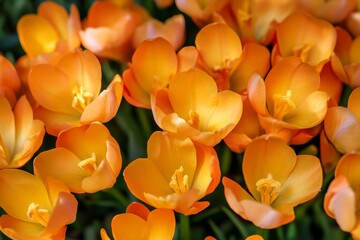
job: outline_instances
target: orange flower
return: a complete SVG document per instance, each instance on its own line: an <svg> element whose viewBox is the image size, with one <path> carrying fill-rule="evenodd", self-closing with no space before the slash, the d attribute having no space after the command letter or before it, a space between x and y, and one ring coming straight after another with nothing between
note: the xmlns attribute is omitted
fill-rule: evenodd
<svg viewBox="0 0 360 240"><path fill-rule="evenodd" d="M308 12L320 19L323 19L333 24L343 22L355 8L356 4L356 0L345 0L347 1L339 0L324 1L322 0L298 0L299 6Z"/></svg>
<svg viewBox="0 0 360 240"><path fill-rule="evenodd" d="M298 205L311 199L319 192L322 185L322 172L319 159L310 155L296 155L293 149L280 139L274 138L259 138L250 143L245 151L243 161L243 173L246 185L250 193L246 192L238 183L226 177L222 180L225 190L225 197L230 207L243 218L252 222L259 227L268 229L275 228L293 221L295 217L293 208Z"/></svg>
<svg viewBox="0 0 360 240"><path fill-rule="evenodd" d="M335 219L343 231L351 232L353 239L360 239L360 216L358 211L360 203L359 201L360 185L359 173L360 169L360 153L350 153L344 155L340 160L335 171L335 177L329 186L324 199L324 208L328 216Z"/></svg>
<svg viewBox="0 0 360 240"><path fill-rule="evenodd" d="M329 61L334 49L336 41L336 32L334 27L329 23L302 12L293 12L278 25L276 33L277 43L274 47L272 54L272 59L273 65L284 57L295 56L299 57L304 62L308 63L316 68L319 72L324 64ZM305 31L299 31L299 29L303 29Z"/></svg>
<svg viewBox="0 0 360 240"><path fill-rule="evenodd" d="M132 36L136 27L140 22L140 13L134 10L116 4L109 1L95 1L91 6L88 12L85 22L84 30L80 31L80 36L82 44L89 50L99 57L106 58L119 61L126 62L132 53L131 42Z"/></svg>
<svg viewBox="0 0 360 240"><path fill-rule="evenodd" d="M25 85L27 85L27 74L31 67L40 63L52 63L57 62L60 57L76 48L80 47L80 40L78 34L81 27L79 13L75 5L70 6L72 7L69 15L63 6L51 1L45 1L40 5L36 14L28 14L21 17L17 24L17 30L20 42L22 47L26 53L26 55L18 60L16 66Z"/></svg>
<svg viewBox="0 0 360 240"><path fill-rule="evenodd" d="M3 96L7 98L9 102L12 107L14 106L17 100L21 85L21 83L18 75L12 63L3 56L0 55L0 96Z"/></svg>
<svg viewBox="0 0 360 240"><path fill-rule="evenodd" d="M119 146L115 139L111 135L105 126L98 122L94 122L89 125L79 127L75 127L61 132L58 137L56 143L56 148L46 151L41 152L34 160L34 173L44 181L49 176L50 176L66 184L71 192L80 193L93 193L113 186L120 171L122 163L122 159Z"/></svg>
<svg viewBox="0 0 360 240"><path fill-rule="evenodd" d="M233 129L240 119L242 112L242 100L240 95L228 90L218 92L216 85L213 79L203 71L196 69L192 69L185 72L178 73L171 81L168 89L162 89L157 91L151 99L152 110L156 122L164 131L175 132L189 137L193 140L210 146L214 146L218 143Z"/></svg>
<svg viewBox="0 0 360 240"><path fill-rule="evenodd" d="M49 134L57 136L59 132L74 126L78 126L91 123L93 121L106 122L112 119L115 115L119 107L122 97L123 86L120 76L116 75L107 88L100 93L101 85L101 67L99 62L95 56L88 51L77 50L67 54L60 60L55 67L49 64L41 64L33 67L29 75L29 87L36 101L39 103L40 107L36 109L36 115L45 122L46 129Z"/></svg>
<svg viewBox="0 0 360 240"><path fill-rule="evenodd" d="M147 147L148 158L140 158L133 161L124 169L124 179L131 193L141 200L156 208L161 208L172 209L186 215L196 214L209 206L209 202L199 202L198 200L202 198L206 195L214 191L220 180L220 171L218 159L216 153L213 148L207 146L194 143L188 138L180 136L176 134L163 132L155 132L150 136ZM142 177L138 176L141 171Z"/></svg>
<svg viewBox="0 0 360 240"><path fill-rule="evenodd" d="M165 39L170 42L174 49L179 49L183 44L185 40L185 19L183 15L180 14L172 16L163 23L155 18L149 18L143 23L136 27L135 31L133 35L133 39L132 42L135 49L139 46L141 42L147 39L153 39L151 38L161 37Z"/></svg>
<svg viewBox="0 0 360 240"><path fill-rule="evenodd" d="M178 9L182 12L189 16L197 25L201 27L206 24L210 22L212 16L229 2L229 0L205 0L207 1L199 0L175 0L175 3Z"/></svg>
<svg viewBox="0 0 360 240"><path fill-rule="evenodd" d="M77 209L77 202L75 197L71 195L65 185L52 179L47 179L46 183L41 182L36 176L21 170L13 169L4 169L0 171L0 206L7 214L0 216L0 230L7 236L12 239L42 240L51 239L65 239L66 225L75 221Z"/></svg>
<svg viewBox="0 0 360 240"><path fill-rule="evenodd" d="M327 109L328 94L326 92L318 91L320 84L320 77L316 70L308 64L303 62L297 57L288 57L279 62L271 69L264 82L262 78L256 74L249 80L248 89L248 93L249 99L254 109L259 115L260 123L267 133L272 133L282 137L285 141L289 141L302 129L310 129L321 123L325 116ZM308 137L305 137L302 143L308 141ZM301 142L298 138L298 143Z"/></svg>
<svg viewBox="0 0 360 240"><path fill-rule="evenodd" d="M44 137L45 131L43 122L39 120L34 120L33 116L33 112L31 107L25 96L21 97L16 104L13 111L10 104L6 98L0 95L0 169L7 168L20 168L27 162L28 162L41 145Z"/></svg>
<svg viewBox="0 0 360 240"><path fill-rule="evenodd" d="M150 108L150 94L157 91L158 89L166 87L172 77L176 74L178 66L178 59L175 50L168 41L162 38L158 38L151 40L147 40L141 43L135 52L132 58L132 63L128 69L124 71L123 76L125 90L124 91L124 96L128 102L137 107Z"/></svg>
<svg viewBox="0 0 360 240"><path fill-rule="evenodd" d="M124 239L129 240L149 240L154 239L169 240L173 239L175 231L175 225L176 223L174 213L171 209L155 209L150 212L143 204L136 202L132 202L127 208L125 213L114 216L111 223L112 230L112 234L115 240L120 240ZM110 240L105 230L106 229L101 229L101 236L102 240Z"/></svg>
<svg viewBox="0 0 360 240"><path fill-rule="evenodd" d="M346 108L341 106L329 108L324 121L324 128L326 136L328 139L335 147L340 153L344 153L355 152L360 151L360 113L359 109L360 95L360 88L356 88L350 95L348 101L348 107Z"/></svg>

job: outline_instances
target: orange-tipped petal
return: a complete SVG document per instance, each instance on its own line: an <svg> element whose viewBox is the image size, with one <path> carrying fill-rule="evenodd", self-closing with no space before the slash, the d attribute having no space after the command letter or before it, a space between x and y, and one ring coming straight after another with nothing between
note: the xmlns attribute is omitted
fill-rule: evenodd
<svg viewBox="0 0 360 240"><path fill-rule="evenodd" d="M360 121L360 110L358 106L359 106L360 100L360 87L359 87L355 89L354 89L351 93L348 99L348 106L347 104L348 109L352 112L358 121Z"/></svg>
<svg viewBox="0 0 360 240"><path fill-rule="evenodd" d="M335 171L335 177L342 175L346 176L348 182L353 189L357 189L359 185L360 181L360 178L359 174L357 174L360 169L360 164L359 160L360 158L360 154L358 153L349 153L344 155L343 155L339 161Z"/></svg>

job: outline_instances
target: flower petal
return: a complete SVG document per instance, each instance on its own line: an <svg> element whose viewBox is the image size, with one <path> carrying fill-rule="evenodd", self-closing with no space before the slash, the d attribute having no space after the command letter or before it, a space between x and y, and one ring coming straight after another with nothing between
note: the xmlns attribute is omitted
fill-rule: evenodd
<svg viewBox="0 0 360 240"><path fill-rule="evenodd" d="M311 199L317 195L320 191L322 184L322 170L319 158L309 155L298 155L297 157L296 164L293 169L286 181L282 184L280 193L275 200L272 205L276 209L284 204L287 205L295 206Z"/></svg>
<svg viewBox="0 0 360 240"><path fill-rule="evenodd" d="M360 169L360 154L358 153L349 153L342 156L339 161L335 171L335 177L342 175L346 176L348 182L353 189L357 189L360 184L360 177L358 173L359 173Z"/></svg>
<svg viewBox="0 0 360 240"><path fill-rule="evenodd" d="M243 163L243 174L248 189L255 199L260 200L260 194L257 190L256 184L260 179L264 179L270 174L272 175L273 179L283 184L290 175L296 164L296 155L293 149L286 144L283 140L276 138L271 138L261 138L253 140L247 147L244 154Z"/></svg>
<svg viewBox="0 0 360 240"><path fill-rule="evenodd" d="M146 239L153 239L172 240L174 236L175 232L175 225L176 223L174 213L172 210L168 209L155 209L149 213L147 221L150 230L147 236L148 238Z"/></svg>

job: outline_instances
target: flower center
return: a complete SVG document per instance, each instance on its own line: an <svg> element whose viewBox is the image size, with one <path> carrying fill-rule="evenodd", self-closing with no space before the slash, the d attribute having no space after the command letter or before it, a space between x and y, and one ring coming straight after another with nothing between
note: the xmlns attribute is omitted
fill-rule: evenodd
<svg viewBox="0 0 360 240"><path fill-rule="evenodd" d="M292 111L296 108L295 103L291 100L292 94L291 90L287 90L286 95L275 94L273 95L274 107L274 117L280 120L282 120L285 115Z"/></svg>
<svg viewBox="0 0 360 240"><path fill-rule="evenodd" d="M92 93L85 90L84 90L83 86L77 87L79 86L75 86L73 89L72 93L73 95L72 107L77 111L82 114L85 108L93 99L93 95Z"/></svg>
<svg viewBox="0 0 360 240"><path fill-rule="evenodd" d="M271 205L278 195L280 191L281 183L273 179L272 175L269 173L266 178L261 179L256 182L257 191L259 191L261 195L261 202L266 204Z"/></svg>
<svg viewBox="0 0 360 240"><path fill-rule="evenodd" d="M43 226L46 227L50 218L50 215L49 210L42 208L40 208L40 205L35 203L31 203L28 208L27 213L27 215L30 220L34 220L36 221Z"/></svg>
<svg viewBox="0 0 360 240"><path fill-rule="evenodd" d="M79 162L78 165L86 174L92 175L97 169L97 164L96 155L93 151L92 156Z"/></svg>
<svg viewBox="0 0 360 240"><path fill-rule="evenodd" d="M174 193L180 194L185 192L188 191L189 188L188 183L188 176L186 173L185 175L183 174L184 170L183 166L181 166L177 169L176 169L172 177L171 176L170 187L176 192Z"/></svg>
<svg viewBox="0 0 360 240"><path fill-rule="evenodd" d="M196 129L200 128L199 127L199 117L198 113L192 110L190 110L188 114L189 114L190 119L187 122L189 125Z"/></svg>

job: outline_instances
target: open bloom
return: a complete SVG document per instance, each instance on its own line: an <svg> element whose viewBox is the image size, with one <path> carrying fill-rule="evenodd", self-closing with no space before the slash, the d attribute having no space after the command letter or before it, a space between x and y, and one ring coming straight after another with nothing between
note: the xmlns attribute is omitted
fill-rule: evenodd
<svg viewBox="0 0 360 240"><path fill-rule="evenodd" d="M29 75L29 86L32 94L40 106L35 111L36 116L45 122L46 129L49 134L57 136L59 132L74 126L78 126L88 124L94 121L106 122L112 119L115 115L119 107L122 97L123 87L121 77L117 74L107 88L100 93L101 87L101 66L98 60L91 52L87 51L76 50L67 54L54 66L47 64L40 64L32 68Z"/></svg>
<svg viewBox="0 0 360 240"><path fill-rule="evenodd" d="M0 55L0 96L5 96L8 100L11 106L14 106L17 100L21 85L21 83L18 75L14 67L10 61L3 56Z"/></svg>
<svg viewBox="0 0 360 240"><path fill-rule="evenodd" d="M260 76L256 74L249 80L248 89L248 96L252 106L258 114L261 125L267 133L275 134L281 137L286 141L290 141L295 135L302 132L298 130L307 130L316 126L322 122L325 116L327 109L328 93L318 90L320 85L320 78L315 68L306 63L302 62L299 57L287 57L275 65L270 71L264 81ZM305 142L310 139L306 137L300 141Z"/></svg>
<svg viewBox="0 0 360 240"><path fill-rule="evenodd" d="M115 139L111 135L105 126L98 122L94 122L89 125L85 125L80 127L74 127L68 130L62 131L59 135L56 142L56 148L46 151L41 152L34 160L34 174L44 180L50 176L65 183L69 188L71 192L80 193L93 193L113 186L120 171L122 163L122 159L119 146Z"/></svg>
<svg viewBox="0 0 360 240"><path fill-rule="evenodd" d="M81 41L85 48L91 51L99 57L126 62L132 53L132 36L136 27L140 21L140 16L138 12L125 7L120 6L110 1L95 1L91 6L87 15L85 22L84 30L80 30L80 35Z"/></svg>
<svg viewBox="0 0 360 240"><path fill-rule="evenodd" d="M360 97L360 88L356 88L350 95L348 100L348 104L347 108L341 106L329 108L324 120L324 124L325 136L338 152L343 153L356 152L360 151L360 113L359 109Z"/></svg>
<svg viewBox="0 0 360 240"><path fill-rule="evenodd" d="M324 199L324 208L327 214L332 218L334 218L342 230L347 232L351 232L353 239L360 239L360 217L359 213L360 201L359 202L360 184L359 174L360 168L360 153L348 153L343 156L338 163L335 172L335 177L329 186Z"/></svg>
<svg viewBox="0 0 360 240"><path fill-rule="evenodd" d="M4 97L0 95L0 169L7 168L17 168L21 167L30 160L34 153L38 150L42 143L45 132L44 125L42 121L33 118L33 111L25 96L22 96L17 102L13 110L8 100Z"/></svg>
<svg viewBox="0 0 360 240"><path fill-rule="evenodd" d="M216 153L213 148L207 146L194 143L188 138L173 133L159 132L155 132L149 138L147 147L148 157L134 160L124 169L124 179L131 193L141 200L156 208L161 208L172 209L186 215L196 214L210 205L208 201L199 202L200 199L214 190L220 181L220 171L218 159ZM141 177L138 176L141 171Z"/></svg>
<svg viewBox="0 0 360 240"><path fill-rule="evenodd" d="M304 62L308 63L313 66L319 71L327 61L329 61L334 49L336 41L336 32L334 27L329 23L323 20L318 19L304 12L293 12L278 25L276 32L277 42L272 52L272 59L273 65L284 57L297 56ZM300 29L304 31L299 31Z"/></svg>
<svg viewBox="0 0 360 240"><path fill-rule="evenodd" d="M141 43L136 50L132 58L132 62L127 70L125 70L123 74L124 88L124 96L126 100L134 106L146 108L151 108L150 103L150 94L155 93L158 89L166 87L171 79L176 73L178 69L178 59L175 50L171 44L163 38L159 37L152 40L146 40Z"/></svg>
<svg viewBox="0 0 360 240"><path fill-rule="evenodd" d="M67 225L75 221L77 209L77 200L62 183L49 178L45 183L41 182L37 177L25 171L14 169L4 169L0 171L0 207L7 213L0 216L0 230L7 236L12 239L29 240L64 239Z"/></svg>
<svg viewBox="0 0 360 240"><path fill-rule="evenodd" d="M293 208L298 205L311 199L319 192L322 185L322 171L319 159L311 155L296 155L293 149L280 139L276 138L258 138L250 143L245 151L243 161L243 173L246 185L250 193L246 192L238 183L226 177L222 180L225 190L225 196L230 208L243 218L252 222L259 227L268 229L275 228L293 221L295 217Z"/></svg>
<svg viewBox="0 0 360 240"><path fill-rule="evenodd" d="M218 92L217 87L214 81L209 75L202 71L197 69L190 69L190 70L176 74L169 84L169 88L159 89L151 99L152 110L156 122L163 130L178 133L189 137L193 140L208 145L213 146L220 142L235 126L238 122L242 113L242 100L240 95L229 90Z"/></svg>
<svg viewBox="0 0 360 240"><path fill-rule="evenodd" d="M156 209L149 211L143 204L136 202L132 202L127 208L125 213L114 216L111 223L112 233L114 240L153 240L157 239L166 240L172 240L174 236L176 223L174 213L171 209ZM110 240L104 229L101 229L101 236L102 240Z"/></svg>

